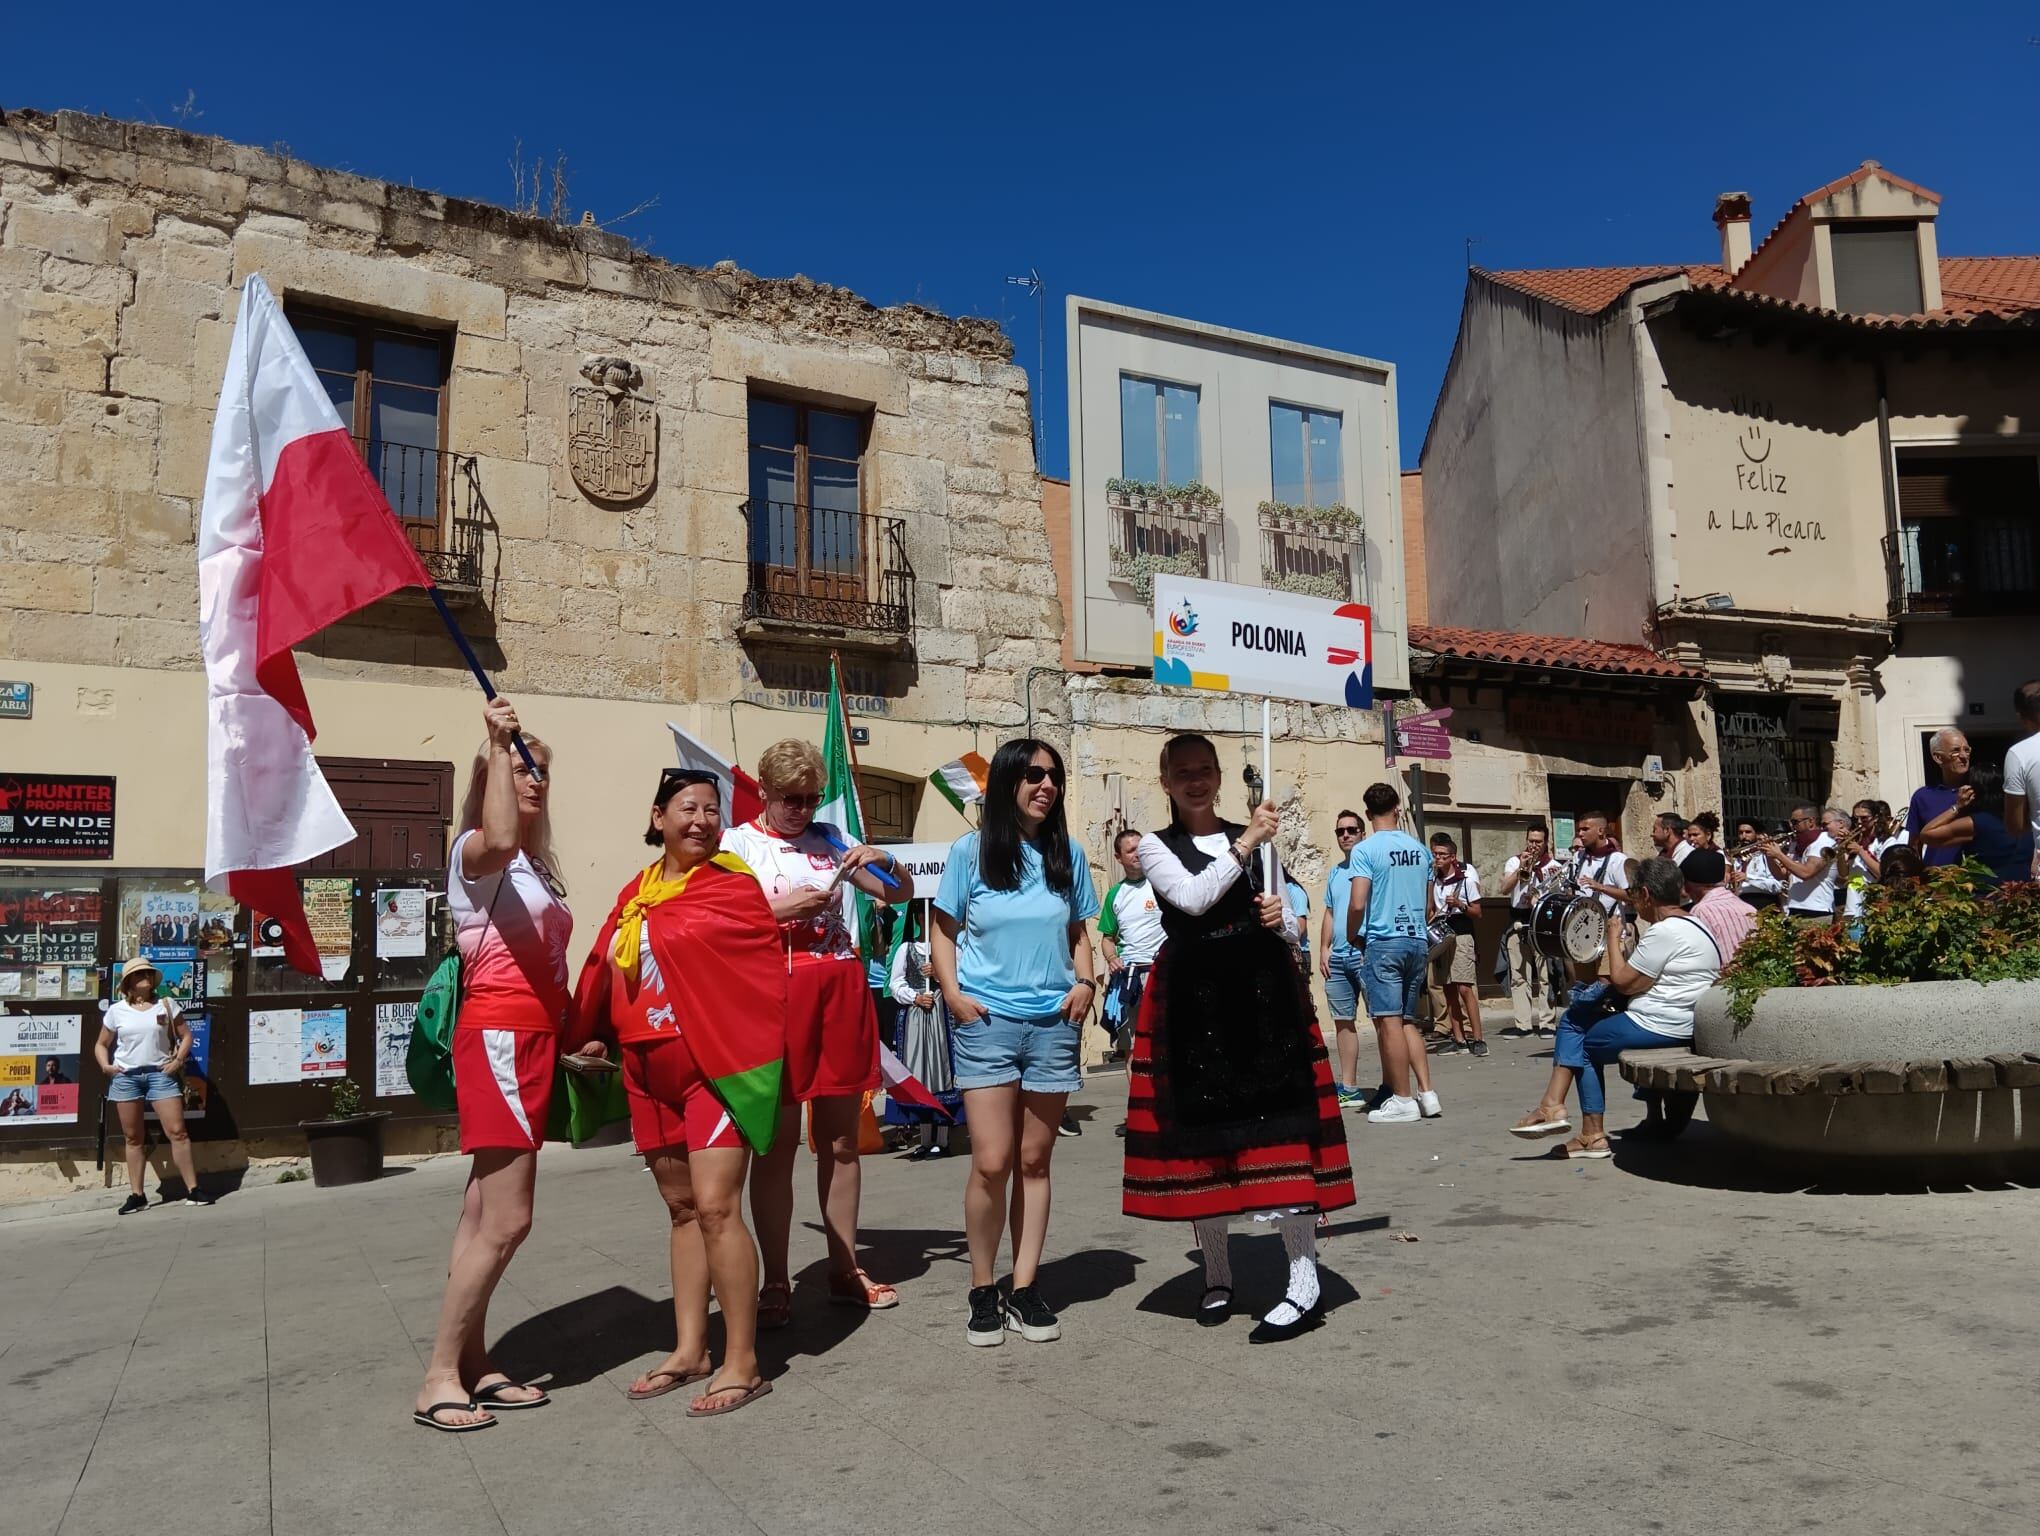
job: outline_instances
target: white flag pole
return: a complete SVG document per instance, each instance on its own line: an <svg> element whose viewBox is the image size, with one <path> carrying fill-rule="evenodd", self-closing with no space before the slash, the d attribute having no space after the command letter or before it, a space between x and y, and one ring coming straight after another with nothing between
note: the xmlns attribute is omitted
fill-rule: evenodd
<svg viewBox="0 0 2040 1536"><path fill-rule="evenodd" d="M1272 800L1271 707L1269 699L1264 696L1262 709L1261 742L1262 793L1264 801ZM1264 894L1280 896L1275 880L1275 852L1273 842L1268 842L1262 847Z"/></svg>

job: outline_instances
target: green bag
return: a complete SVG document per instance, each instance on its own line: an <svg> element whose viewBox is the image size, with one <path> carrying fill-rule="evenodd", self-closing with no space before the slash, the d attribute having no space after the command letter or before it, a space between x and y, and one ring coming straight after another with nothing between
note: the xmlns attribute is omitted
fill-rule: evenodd
<svg viewBox="0 0 2040 1536"><path fill-rule="evenodd" d="M420 1104L435 1112L454 1113L458 1106L451 1049L460 995L460 960L457 951L448 953L434 970L419 1000L406 1056L406 1077Z"/></svg>
<svg viewBox="0 0 2040 1536"><path fill-rule="evenodd" d="M571 1071L562 1064L557 1067L546 1135L549 1141L566 1141L579 1146L607 1127L629 1117L629 1104L622 1071L592 1073Z"/></svg>

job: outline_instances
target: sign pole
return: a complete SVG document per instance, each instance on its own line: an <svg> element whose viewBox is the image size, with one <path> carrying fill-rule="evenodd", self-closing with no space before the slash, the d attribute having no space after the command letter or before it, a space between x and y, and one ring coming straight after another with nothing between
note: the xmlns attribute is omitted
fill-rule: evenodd
<svg viewBox="0 0 2040 1536"><path fill-rule="evenodd" d="M1262 702L1261 742L1262 792L1264 801L1272 800L1271 716L1271 701L1264 695ZM1272 842L1262 846L1264 894L1281 895L1275 888L1275 853Z"/></svg>

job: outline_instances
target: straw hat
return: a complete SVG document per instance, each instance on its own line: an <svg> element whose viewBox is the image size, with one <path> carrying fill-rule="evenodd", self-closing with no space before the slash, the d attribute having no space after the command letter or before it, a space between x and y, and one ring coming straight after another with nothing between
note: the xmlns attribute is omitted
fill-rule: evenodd
<svg viewBox="0 0 2040 1536"><path fill-rule="evenodd" d="M162 981L161 971L154 963L143 957L138 956L127 961L122 967L117 984L117 990L124 992L128 983L131 979L144 974L152 976L159 988Z"/></svg>

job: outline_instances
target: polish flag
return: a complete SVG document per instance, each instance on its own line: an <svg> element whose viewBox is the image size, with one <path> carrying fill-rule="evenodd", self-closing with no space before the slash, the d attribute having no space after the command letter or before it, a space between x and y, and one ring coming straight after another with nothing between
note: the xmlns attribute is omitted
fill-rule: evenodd
<svg viewBox="0 0 2040 1536"><path fill-rule="evenodd" d="M282 924L286 957L297 970L316 977L321 970L293 867L353 840L356 834L314 761L314 722L292 654L292 646L401 587L433 585L264 281L253 274L245 282L213 431L198 537L201 642L208 683L207 883Z"/></svg>
<svg viewBox="0 0 2040 1536"><path fill-rule="evenodd" d="M721 804L723 822L726 827L740 826L758 818L763 812L763 794L757 780L695 736L669 721L668 728L674 739L679 766L684 769L714 774L722 781Z"/></svg>

